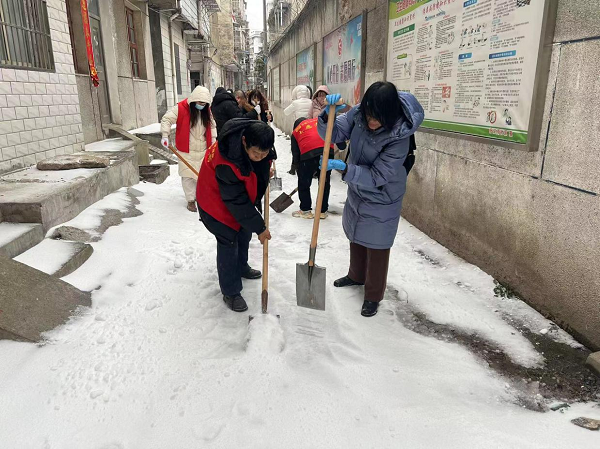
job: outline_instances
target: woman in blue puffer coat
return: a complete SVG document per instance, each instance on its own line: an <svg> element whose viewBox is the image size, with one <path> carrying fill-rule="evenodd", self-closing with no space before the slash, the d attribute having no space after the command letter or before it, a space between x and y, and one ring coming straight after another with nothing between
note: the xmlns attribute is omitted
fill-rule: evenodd
<svg viewBox="0 0 600 449"><path fill-rule="evenodd" d="M424 119L423 108L412 94L398 91L392 82L376 82L365 93L361 103L335 119L332 142L343 142L350 139L350 156L347 164L339 160L329 160L328 170L335 169L342 171L344 181L348 184L348 195L343 214L343 228L350 243L350 266L348 275L333 282L336 287L365 285L365 295L361 314L366 317L375 315L386 289L390 250L394 242L399 223L403 197L406 190L407 172L404 163L409 152L410 137L414 134ZM325 139L328 118L327 108L319 115L318 128L320 136ZM336 104L340 98L339 94L327 95L327 104ZM335 109L340 109L346 106L339 106Z"/></svg>

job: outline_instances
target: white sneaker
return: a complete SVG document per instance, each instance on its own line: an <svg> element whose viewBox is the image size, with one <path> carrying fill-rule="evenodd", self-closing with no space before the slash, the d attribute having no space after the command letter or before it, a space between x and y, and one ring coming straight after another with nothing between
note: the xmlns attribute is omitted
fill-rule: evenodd
<svg viewBox="0 0 600 449"><path fill-rule="evenodd" d="M320 214L320 219L326 219L328 216L329 215L328 212L324 212Z"/></svg>
<svg viewBox="0 0 600 449"><path fill-rule="evenodd" d="M292 216L296 218L313 219L314 217L314 213L313 215L312 211L306 211L298 210L300 211L293 212L292 215Z"/></svg>

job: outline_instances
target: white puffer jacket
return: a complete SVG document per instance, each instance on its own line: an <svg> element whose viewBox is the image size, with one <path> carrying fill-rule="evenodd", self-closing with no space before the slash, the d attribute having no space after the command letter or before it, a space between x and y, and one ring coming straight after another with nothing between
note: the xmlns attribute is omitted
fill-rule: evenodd
<svg viewBox="0 0 600 449"><path fill-rule="evenodd" d="M211 114L211 125L212 141L207 145L205 134L205 128L200 119L196 125L190 129L190 152L186 153L180 152L179 154L195 168L199 171L207 149L217 138L216 124ZM161 132L163 137L168 137L171 129L172 125L176 125L178 116L178 105L174 105L163 117L161 121ZM205 87L197 86L188 99L188 104L195 102L202 102L206 103L208 108L212 100L210 93ZM195 175L186 165L179 161L179 176L196 179ZM176 142L170 142L173 146Z"/></svg>
<svg viewBox="0 0 600 449"><path fill-rule="evenodd" d="M294 114L294 121L302 117L307 118L312 118L312 101L308 87L301 85L297 85L292 92L292 103L284 110L284 114L287 116Z"/></svg>

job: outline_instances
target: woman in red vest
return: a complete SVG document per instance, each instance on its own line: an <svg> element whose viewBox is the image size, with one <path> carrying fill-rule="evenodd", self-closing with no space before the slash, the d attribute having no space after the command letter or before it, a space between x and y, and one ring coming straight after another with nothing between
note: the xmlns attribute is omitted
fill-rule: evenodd
<svg viewBox="0 0 600 449"><path fill-rule="evenodd" d="M271 161L277 157L274 148L274 130L264 122L241 118L234 118L225 123L218 137L218 142L212 145L206 153L197 185L197 196L202 224L217 238L217 268L220 286L224 301L232 311L242 312L248 309L247 304L241 295L242 287L242 279L259 279L262 275L260 271L252 269L248 263L248 248L253 233L257 234L261 243L272 238L255 206L263 196L269 183Z"/></svg>
<svg viewBox="0 0 600 449"><path fill-rule="evenodd" d="M195 168L199 171L207 149L217 138L216 125L210 110L211 94L205 87L199 86L194 89L189 98L179 103L164 115L161 122L162 144L166 149L169 145L169 136L172 126L176 124L176 148L185 159ZM179 165L179 173L181 177L188 210L196 213L196 187L197 179L193 172L184 164L180 160Z"/></svg>
<svg viewBox="0 0 600 449"><path fill-rule="evenodd" d="M312 211L312 201L310 189L314 175L319 172L320 159L323 153L324 143L318 132L318 118L307 119L300 117L294 124L294 129L291 140L291 149L293 157L293 165L297 168L298 186L298 193L300 201L300 210L292 213L293 217L309 219L315 218ZM330 179L331 173L329 170L327 173L322 206L320 211L320 218L325 219L328 215L328 204L330 189ZM331 145L330 152L330 158L333 158L333 145Z"/></svg>

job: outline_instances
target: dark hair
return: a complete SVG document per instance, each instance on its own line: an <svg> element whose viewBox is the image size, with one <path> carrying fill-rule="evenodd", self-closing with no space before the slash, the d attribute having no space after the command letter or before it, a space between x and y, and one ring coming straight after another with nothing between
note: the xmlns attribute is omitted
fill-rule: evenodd
<svg viewBox="0 0 600 449"><path fill-rule="evenodd" d="M195 127L200 117L204 127L207 129L211 126L211 119L210 104L206 103L205 107L200 112L195 106L197 102L191 102L190 105L190 120L191 128Z"/></svg>
<svg viewBox="0 0 600 449"><path fill-rule="evenodd" d="M308 88L310 96L308 97L312 99L313 95L313 91L311 87L308 85L305 86Z"/></svg>
<svg viewBox="0 0 600 449"><path fill-rule="evenodd" d="M250 91L249 95L248 96L248 101L252 103L252 98L255 97L257 98L261 107L261 112L266 112L269 108L268 102L267 101L263 94L257 89Z"/></svg>
<svg viewBox="0 0 600 449"><path fill-rule="evenodd" d="M360 107L363 120L368 124L368 118L372 118L378 120L387 131L391 131L397 122L403 115L402 105L398 95L397 87L390 82L376 82L369 87L365 93L361 102Z"/></svg>
<svg viewBox="0 0 600 449"><path fill-rule="evenodd" d="M304 121L308 119L305 117L299 117L294 123L293 129L295 129Z"/></svg>
<svg viewBox="0 0 600 449"><path fill-rule="evenodd" d="M272 149L274 145L275 135L273 129L265 123L261 121L252 121L244 131L243 135L246 141L246 145L248 148L256 146L262 151L268 151Z"/></svg>

